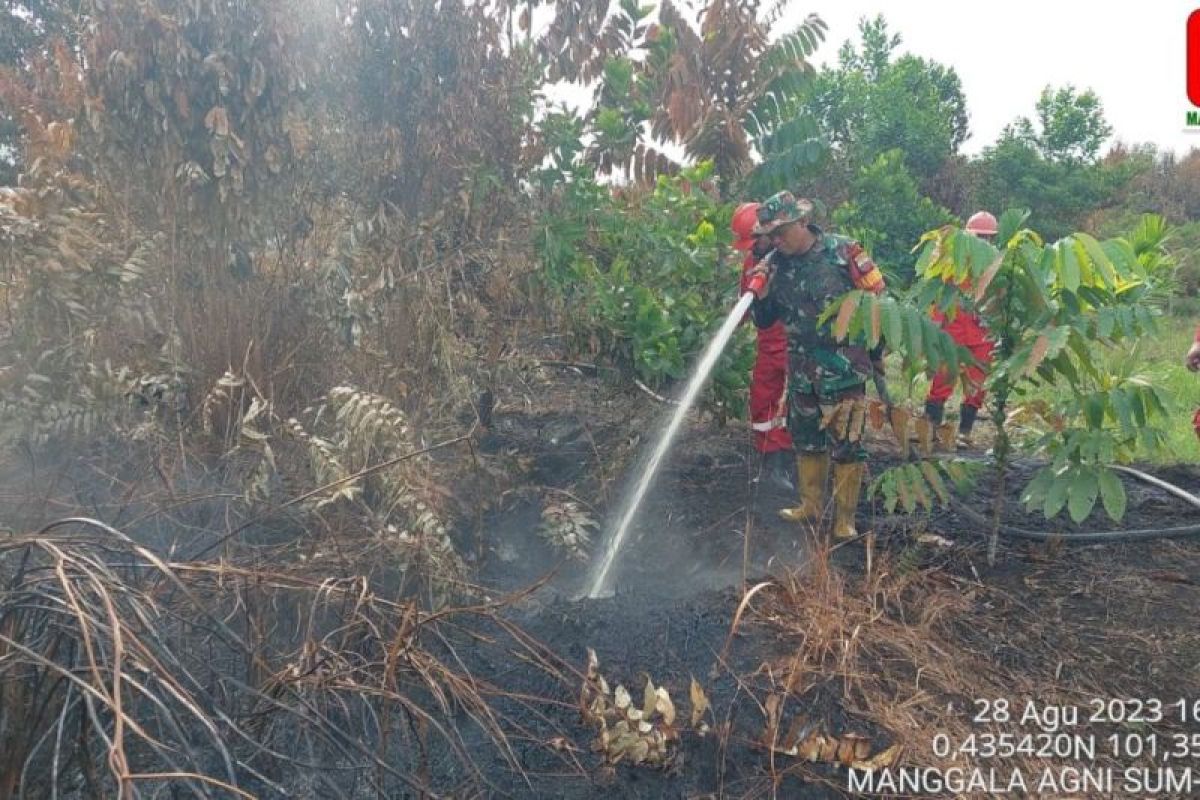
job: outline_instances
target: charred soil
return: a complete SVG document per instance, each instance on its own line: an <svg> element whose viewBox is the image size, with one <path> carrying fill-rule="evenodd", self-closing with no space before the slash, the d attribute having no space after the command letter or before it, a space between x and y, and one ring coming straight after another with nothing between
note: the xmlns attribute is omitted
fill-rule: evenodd
<svg viewBox="0 0 1200 800"><path fill-rule="evenodd" d="M163 490L197 497L196 503L144 507L130 500L138 481L158 480L158 463L129 457L113 472L91 469L83 452L11 475L10 525L31 532L64 509L90 508L174 564L203 601L153 585L155 571L102 534L88 541L63 535L49 543L77 559L80 586L91 586L102 559L114 562L129 587L112 596L136 609L149 597L182 604L169 615L137 617L138 624L175 626L147 646L169 646L203 676L209 700L286 757L242 785L270 797L269 778L301 796L376 796L369 769L387 796L688 798L849 796L846 762L878 761L912 767L995 767L1026 772L1092 764L1031 751L997 759L982 752L972 735L1040 733L1039 727L975 721L980 699L1080 708L1086 720L1074 731L1104 742L1110 734L1155 734L1163 744L1198 730L1190 719L1086 721L1096 701L1194 700L1200 644L1193 613L1200 596L1200 541L1185 539L1083 546L1003 539L996 567L987 567L985 530L953 509L891 515L865 494L857 515L862 538L832 547L820 533L779 521L775 509L794 500L758 482L759 461L744 427L693 414L661 473L616 564L613 596L580 600L590 564L553 547L545 534L545 508L569 503L590 522L594 555L669 408L644 394L610 384L601 370L555 362L525 364L501 390L468 454L439 450L435 458L469 466L445 493L459 523L452 535L479 586L456 611L419 612L375 538L348 539L348 527L306 528L285 515L228 533L230 493L193 464L191 485L177 478ZM1196 512L1158 488L1129 481L1125 529L1196 523ZM670 698L672 714L654 708L643 739L613 739L620 684L642 709L648 680ZM1037 465L1018 462L1010 473L1006 524L1068 534L1077 527L1025 514L1016 496ZM249 654L189 621L189 613L234 620L252 644ZM990 510L994 476L985 465L962 504ZM1182 466L1150 470L1185 489L1199 484L1200 469ZM46 598L61 592L53 569L20 573ZM1100 752L1099 766L1154 766L1145 754ZM900 460L892 443L872 440L874 475ZM659 734L664 747L645 763L632 763ZM26 543L12 544L13 564L24 571ZM289 700L265 707L261 685ZM1085 529L1110 527L1102 512L1083 522ZM933 743L939 735L956 749L950 755ZM62 785L83 781L64 768ZM60 621L53 602L41 618ZM379 707L408 711L381 719ZM251 764L265 752L246 747ZM600 677L611 691L599 702Z"/></svg>
<svg viewBox="0 0 1200 800"><path fill-rule="evenodd" d="M603 523L616 513L623 484L637 469L636 453L667 409L638 393L622 395L585 375L566 376L578 405L540 414L499 410L489 450L522 459L543 484L502 497L482 522L481 581L498 592L545 581L510 612L514 621L582 673L591 647L607 680L629 686L636 700L648 676L683 708L693 677L704 687L714 712L704 737L685 725L673 757L663 766L606 765L604 755L590 749L597 732L580 717L577 687L524 686L562 701L560 726L577 734L565 747L577 755L577 773L551 769L543 746L526 751L527 776L509 772L498 786L516 796L574 797L845 796L846 769L829 758L803 759L803 740L815 733L864 736L872 753L900 744L898 763L935 767L990 764L980 753L934 754L931 740L940 732L960 742L974 732L1007 729L975 725L976 700L986 698L1090 708L1092 700L1183 700L1193 695L1200 642L1192 612L1200 595L1200 542L1190 539L1082 546L1003 540L996 567L986 566L985 531L955 510L889 515L867 497L859 507L860 528L870 536L830 549L816 533L777 520L774 509L790 501L756 482L757 460L744 429L695 419L674 449L618 561L616 596L594 601L578 599L588 566L562 557L538 534L541 502L548 496L573 496ZM1194 524L1196 512L1160 489L1130 481L1125 529ZM1018 462L1009 474L1005 523L1036 530L1112 529L1102 511L1078 526L1025 514L1017 496L1037 465ZM994 473L984 466L964 504L977 509L991 509ZM1009 770L1083 764L1028 754L999 764ZM1151 470L1176 485L1195 487L1200 469L1181 466ZM899 462L893 446L875 441L874 472ZM1148 728L1166 737L1193 728L1165 718ZM1115 723L1088 726L1087 735L1103 736L1126 729ZM1139 759L1124 754L1098 758L1115 766L1133 766Z"/></svg>

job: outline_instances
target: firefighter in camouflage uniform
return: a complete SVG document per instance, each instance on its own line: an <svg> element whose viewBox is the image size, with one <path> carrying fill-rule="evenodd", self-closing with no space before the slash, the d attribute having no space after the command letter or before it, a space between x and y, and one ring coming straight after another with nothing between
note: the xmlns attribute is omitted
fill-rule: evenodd
<svg viewBox="0 0 1200 800"><path fill-rule="evenodd" d="M862 440L866 419L865 386L874 369L873 356L865 347L836 343L828 325L818 326L818 318L831 303L855 287L877 293L885 289L882 275L858 243L845 237L826 234L813 224L813 203L785 191L770 197L759 209L755 234L769 236L775 250L752 270L770 277L752 308L756 325L763 329L781 320L787 330L789 359L789 428L798 453L800 506L779 512L788 521L818 522L826 505L825 487L832 461L834 497L834 538L841 539L856 537L855 518L867 456Z"/></svg>

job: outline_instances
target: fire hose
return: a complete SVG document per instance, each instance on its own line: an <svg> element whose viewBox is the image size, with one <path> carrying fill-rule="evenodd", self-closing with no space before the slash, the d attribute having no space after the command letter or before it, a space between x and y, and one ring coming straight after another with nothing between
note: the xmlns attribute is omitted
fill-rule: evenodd
<svg viewBox="0 0 1200 800"><path fill-rule="evenodd" d="M1143 541L1168 538L1181 538L1200 534L1200 523L1196 524L1164 528L1151 528L1105 531L1087 531L1072 533L1057 533L1041 531L1033 531L1015 526L1002 524L998 528L1000 533L1011 538L1039 541L1054 540L1069 544L1106 543L1132 541ZM1114 465L1114 469L1162 489L1184 500L1200 510L1200 498L1174 485L1135 469ZM956 511L971 520L990 529L993 521L956 499L952 499L952 505Z"/></svg>

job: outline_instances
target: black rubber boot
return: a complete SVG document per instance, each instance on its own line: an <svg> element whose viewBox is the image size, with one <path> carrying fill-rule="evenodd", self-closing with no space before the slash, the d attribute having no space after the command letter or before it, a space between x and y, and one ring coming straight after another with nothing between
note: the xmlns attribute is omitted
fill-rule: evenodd
<svg viewBox="0 0 1200 800"><path fill-rule="evenodd" d="M978 414L979 409L973 406L963 405L960 409L959 434L969 437Z"/></svg>
<svg viewBox="0 0 1200 800"><path fill-rule="evenodd" d="M762 482L773 489L789 493L796 493L794 473L795 454L790 451L779 450L764 454L762 465Z"/></svg>
<svg viewBox="0 0 1200 800"><path fill-rule="evenodd" d="M944 417L944 403L927 400L925 406L925 416L934 426L942 424Z"/></svg>
<svg viewBox="0 0 1200 800"><path fill-rule="evenodd" d="M968 449L972 447L971 432L977 417L979 409L975 407L966 405L960 406L960 415L959 428L957 438L957 446L961 449Z"/></svg>

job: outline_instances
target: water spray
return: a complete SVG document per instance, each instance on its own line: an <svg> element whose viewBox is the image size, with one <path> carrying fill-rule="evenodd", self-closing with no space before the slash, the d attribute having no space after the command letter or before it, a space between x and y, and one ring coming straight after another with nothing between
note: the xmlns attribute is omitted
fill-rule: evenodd
<svg viewBox="0 0 1200 800"><path fill-rule="evenodd" d="M624 508L616 531L608 541L603 557L594 573L586 595L589 599L595 599L605 594L607 578L622 544L658 469L682 425L688 411L694 403L721 354L755 298L764 289L770 273L764 272L751 277L743 294L703 354L667 427L658 440L645 469L630 499Z"/></svg>

